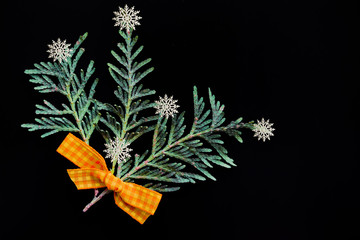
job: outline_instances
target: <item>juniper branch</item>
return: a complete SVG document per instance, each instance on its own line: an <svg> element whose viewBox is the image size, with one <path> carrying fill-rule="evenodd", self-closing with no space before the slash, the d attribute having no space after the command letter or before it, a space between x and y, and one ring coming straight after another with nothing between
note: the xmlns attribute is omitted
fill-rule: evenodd
<svg viewBox="0 0 360 240"><path fill-rule="evenodd" d="M129 143L134 141L144 134L153 130L154 126L143 126L143 124L159 119L157 116L145 117L138 120L137 119L139 112L153 107L155 105L149 101L141 101L141 98L155 94L155 90L143 89L143 85L137 85L145 76L152 72L154 68L150 68L141 73L137 71L152 60L149 58L139 63L133 62L142 50L143 46L139 47L133 54L132 50L138 38L137 36L132 39L132 30L126 33L120 30L119 33L125 41L125 44L121 43L118 44L119 49L123 52L125 56L118 55L115 51L111 51L111 53L121 66L120 68L108 62L109 69L109 73L118 85L117 89L114 93L122 105L113 105L106 103L101 103L97 101L101 110L107 111L106 118L102 117L100 118L100 122L104 124L113 134L121 140L125 139ZM84 211L88 210L93 205L109 192L106 188L99 196L95 196L93 200L85 207ZM116 175L119 176L123 170L127 170L121 163L116 167L117 161L113 161L111 172L115 173L115 169L117 169ZM111 135L108 131L99 127L97 128L107 143L109 140ZM115 114L115 116L119 118L120 122L119 122L110 114ZM126 166L130 167L130 163ZM135 131L130 132L130 131L135 129Z"/></svg>
<svg viewBox="0 0 360 240"><path fill-rule="evenodd" d="M124 57L119 55L114 51L110 52L120 65L120 68L110 63L108 63L110 74L118 85L118 89L114 93L122 105L101 104L101 108L107 111L106 118L101 118L100 121L117 137L122 140L125 139L130 143L134 141L144 134L153 130L153 127L143 126L143 124L152 121L157 120L157 117L145 117L138 120L136 119L140 111L153 107L153 103L148 100L142 101L141 98L154 94L155 90L143 89L143 85L137 85L140 80L148 74L153 71L152 67L146 70L142 73L138 73L139 69L151 61L150 57L140 63L134 62L135 59L143 49L142 45L133 53L133 48L138 38L137 36L132 39L132 30L126 33L120 30L119 33L124 40L126 44L120 43L118 45L119 49L124 53ZM103 129L99 129L106 141L108 141L111 134ZM112 171L114 171L116 167L116 161L114 161L112 167ZM114 114L120 121L119 123L115 117L114 117L110 114Z"/></svg>
<svg viewBox="0 0 360 240"><path fill-rule="evenodd" d="M211 163L228 168L235 165L232 159L227 156L227 150L222 145L224 142L218 138L221 136L217 133L225 133L231 136L235 136L242 143L239 129L244 128L253 129L253 123L241 123L242 118L232 122L226 126L222 126L224 117L223 111L224 107L220 102L215 103L215 98L209 89L209 96L211 108L213 113L211 119L207 119L210 113L208 110L202 115L204 108L203 98L198 99L196 86L194 88L194 119L192 127L190 131L186 136L182 137L185 129L184 120L184 112L177 117L173 118L171 127L168 134L166 126L167 118L160 118L154 130L152 150L150 155L140 163L137 160L137 164L120 178L124 181L132 179L143 179L177 183L188 182L196 182L193 180L205 180L204 178L196 174L182 171L185 165L175 165L182 168L173 168L173 162L167 163L159 162L165 155L172 159L176 159L194 167L210 179L216 180L205 168L212 167ZM219 155L211 155L207 153L212 152L211 148L204 148L201 140L208 142ZM155 168L161 170L155 172L150 171L149 167ZM173 171L166 171L171 167ZM167 175L162 175L167 172ZM225 162L221 161L222 158Z"/></svg>
<svg viewBox="0 0 360 240"><path fill-rule="evenodd" d="M52 93L57 92L66 97L68 104L62 104L64 109L60 110L48 101L44 100L44 105L36 105L37 109L35 113L39 115L70 115L74 118L74 123L66 117L42 117L41 119L35 118L36 124L22 124L21 126L30 130L28 131L43 130L49 130L40 137L45 137L61 131L74 132L78 132L87 144L100 118L100 114L93 98L98 79L93 80L88 96L85 91L85 87L95 71L94 62L91 60L85 73L81 68L80 77L75 73L77 64L86 49L79 47L87 37L87 33L81 36L72 49L72 54L64 61L60 63L42 62L39 64L34 64L35 69L26 70L25 73L31 76L30 82L37 84L34 89L42 93ZM53 79L55 77L58 83Z"/></svg>

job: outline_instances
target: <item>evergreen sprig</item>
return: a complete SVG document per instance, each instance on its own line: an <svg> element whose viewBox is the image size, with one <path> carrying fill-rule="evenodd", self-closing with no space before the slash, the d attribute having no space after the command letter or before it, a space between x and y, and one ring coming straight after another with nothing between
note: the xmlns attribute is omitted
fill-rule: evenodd
<svg viewBox="0 0 360 240"><path fill-rule="evenodd" d="M155 127L153 134L153 141L151 151L147 151L140 157L135 156L136 162L131 169L128 165L121 175L123 181L145 180L145 186L154 190L164 192L179 190L179 186L175 187L161 184L161 182L172 183L176 184L189 182L194 183L198 180L203 181L207 178L214 180L217 179L207 170L215 165L227 168L235 165L234 160L230 158L219 133L224 133L237 138L241 143L241 128L252 128L252 123L241 123L242 118L232 122L224 127L224 106L217 102L215 104L215 98L209 89L209 97L211 109L205 111L205 106L203 98L198 98L197 88L194 86L194 121L189 133L184 135L186 129L184 116L185 112L175 116L171 121L170 127L167 118L163 117L159 118ZM211 112L213 117L209 117ZM200 173L193 173L197 171Z"/></svg>
<svg viewBox="0 0 360 240"><path fill-rule="evenodd" d="M118 102L114 104L102 102L94 98L95 89L99 79L93 80L89 89L88 85L95 71L93 60L89 62L87 69L76 72L78 62L85 50L79 47L87 37L87 33L80 37L72 49L68 49L68 44L63 43L64 50L59 62L42 62L34 65L34 69L26 70L25 73L31 76L30 82L36 84L34 89L41 93L52 93L56 92L66 97L67 102L57 106L45 99L42 104L36 104L36 113L42 118L35 118L35 123L21 124L30 131L46 130L41 136L45 137L62 131L79 133L87 144L95 129L101 134L106 143L106 153L117 153L118 157L112 157L112 163L111 172L123 181L136 183L159 192L169 192L179 190L181 183L194 183L208 179L216 180L210 170L216 166L230 168L236 165L233 159L229 157L222 138L222 133L233 137L242 143L241 130L246 129L254 130L259 139L269 139L273 132L272 124L267 121L242 123L242 117L225 125L225 106L215 99L215 95L208 89L208 106L203 97L199 96L195 85L193 89L194 115L191 126L187 128L185 118L185 111L177 115L175 100L166 96L155 102L149 98L155 94L154 90L145 88L141 82L147 75L153 71L153 67L145 68L151 61L151 57L141 61L138 58L144 46L136 47L138 36L132 37L134 26L130 24L131 19L127 18L116 18L117 24L122 26L119 33L124 40L117 45L119 51L110 51L117 63L108 63L109 74L117 84L117 88L114 92ZM129 145L147 133L152 133L152 139L147 150L131 157ZM85 207L84 212L88 209L111 190L106 189L98 195L97 189L92 201ZM58 53L55 48L55 44L62 44L59 39L49 51L54 56ZM149 109L158 109L155 114L149 114ZM126 31L121 30L126 22ZM119 155L123 149L127 154Z"/></svg>
<svg viewBox="0 0 360 240"><path fill-rule="evenodd" d="M34 89L42 93L59 93L67 98L67 104L63 103L61 110L48 101L44 100L44 105L37 104L35 113L43 117L34 119L36 123L29 123L20 125L30 131L41 130L47 131L40 137L46 137L52 134L63 131L70 132L78 132L87 144L100 118L100 114L96 102L93 98L98 79L93 80L88 95L84 89L95 71L94 62L90 61L86 70L81 69L80 74L76 74L76 68L79 61L85 50L84 48L79 48L87 36L87 33L81 36L74 46L68 59L60 63L42 62L39 64L34 64L35 69L25 70L25 73L31 76L30 82L38 85Z"/></svg>
<svg viewBox="0 0 360 240"><path fill-rule="evenodd" d="M117 61L116 65L108 63L110 74L118 86L114 93L118 100L118 104L103 103L98 102L99 109L106 112L105 117L99 118L102 125L97 127L107 143L112 137L131 143L147 132L153 132L152 144L151 149L144 152L141 156L136 154L134 158L119 162L113 161L112 171L118 170L115 175L125 181L139 181L145 186L160 192L177 191L180 187L166 184L194 183L199 180L203 181L207 179L217 180L208 170L215 165L227 168L235 165L234 160L230 158L219 133L224 133L234 137L242 143L240 128L252 128L252 123L241 123L242 117L225 126L224 105L216 100L209 88L209 97L210 109L206 109L203 97L198 96L197 87L193 88L194 108L194 119L190 131L185 136L185 112L175 115L171 120L166 117L150 116L138 118L139 113L146 109L154 108L154 103L146 97L155 94L155 90L145 89L139 82L154 69L151 67L139 73L139 69L149 63L151 59L149 58L138 63L134 61L143 49L143 45L133 50L138 37L132 37L132 31L127 32L119 31L120 36L124 39L124 43L118 43L118 47L121 51L121 55L114 51L110 52Z"/></svg>
<svg viewBox="0 0 360 240"><path fill-rule="evenodd" d="M134 141L144 134L153 130L154 126L144 126L144 124L152 121L157 120L158 116L144 117L138 118L140 111L154 107L154 103L147 99L145 97L155 94L155 90L145 89L142 84L137 84L155 68L151 67L141 72L140 69L152 60L151 58L138 62L134 61L143 49L142 45L134 51L133 50L138 38L137 36L132 38L132 31L127 32L119 31L120 36L124 39L125 43L118 43L118 48L120 49L124 56L120 56L115 51L111 51L111 53L120 66L115 66L114 64L108 63L109 69L109 73L118 85L117 89L113 92L121 104L113 105L106 103L99 103L100 110L106 110L106 118L102 116L100 120L109 130L98 128L107 142L109 141L111 134L117 137L122 140L126 138L126 142L130 143ZM108 130L112 133L110 134Z"/></svg>

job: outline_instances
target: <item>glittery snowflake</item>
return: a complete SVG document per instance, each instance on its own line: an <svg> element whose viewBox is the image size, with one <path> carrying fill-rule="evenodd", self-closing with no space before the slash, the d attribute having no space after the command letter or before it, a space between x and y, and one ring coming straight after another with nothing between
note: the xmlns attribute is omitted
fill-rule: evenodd
<svg viewBox="0 0 360 240"><path fill-rule="evenodd" d="M173 96L172 95L169 99L165 93L165 95L163 99L161 96L159 101L155 101L156 105L155 108L157 109L156 114L160 113L160 115L161 117L166 116L167 119L170 116L174 117L174 114L179 112L176 110L179 106L175 104L177 101L178 100L173 100Z"/></svg>
<svg viewBox="0 0 360 240"><path fill-rule="evenodd" d="M115 17L112 19L115 20L115 25L113 26L120 26L120 30L124 29L125 28L127 32L129 32L131 28L135 30L135 25L140 25L140 23L138 22L142 17L136 15L141 11L134 11L134 7L130 8L129 9L127 5L126 4L124 8L119 7L119 11L118 12L114 11Z"/></svg>
<svg viewBox="0 0 360 240"><path fill-rule="evenodd" d="M122 161L124 161L132 155L128 154L133 150L129 148L128 149L129 143L127 143L123 140L120 140L117 136L114 140L110 140L110 142L105 144L106 149L103 151L107 153L108 154L104 157L106 158L110 158L111 160L111 162L116 161L119 163Z"/></svg>
<svg viewBox="0 0 360 240"><path fill-rule="evenodd" d="M261 121L257 120L257 124L254 124L255 128L253 131L255 132L254 137L258 137L258 140L262 140L261 139L265 142L266 139L270 140L270 136L274 136L274 134L272 133L275 129L270 127L274 124L273 123L269 123L269 120L265 121L262 117L262 119Z"/></svg>
<svg viewBox="0 0 360 240"><path fill-rule="evenodd" d="M70 52L73 50L69 48L71 44L66 44L66 40L63 41L63 42L58 38L57 42L56 43L53 39L52 42L53 43L52 45L48 44L49 50L46 51L50 53L49 58L53 58L54 61L58 60L61 64L62 60L67 61L67 57L71 56Z"/></svg>

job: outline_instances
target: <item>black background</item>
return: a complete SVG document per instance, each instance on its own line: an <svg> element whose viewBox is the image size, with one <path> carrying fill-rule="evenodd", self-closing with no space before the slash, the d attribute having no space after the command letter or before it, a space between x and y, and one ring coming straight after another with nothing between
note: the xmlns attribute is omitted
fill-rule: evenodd
<svg viewBox="0 0 360 240"><path fill-rule="evenodd" d="M64 1L3 1L1 8L1 109L2 129L1 206L2 210L1 239L13 239L17 236L28 237L46 236L50 238L74 236L89 239L101 237L111 239L149 238L170 239L178 237L196 239L360 239L359 150L359 119L356 115L359 110L359 42L358 7L355 2L345 1L159 1ZM138 43L145 46L141 58L151 57L155 70L143 82L147 87L157 90L157 95L172 94L186 114L190 126L192 115L192 86L197 85L201 95L206 97L208 86L226 107L225 111L228 121L241 116L247 121L264 118L274 123L275 135L271 141L263 143L252 137L252 132L244 132L244 144L239 144L235 139L225 138L230 155L236 161L237 167L229 169L215 168L212 172L218 180L184 185L180 191L165 194L155 214L142 226L114 205L112 196L107 196L85 213L81 210L92 199L93 191L77 191L65 170L75 166L55 152L66 133L58 134L41 140L39 132L31 133L20 127L21 123L32 122L35 117L35 105L46 99L62 102L50 94L38 94L23 72L37 62L48 60L47 45L58 38L74 43L82 33L90 32L83 46L87 50L81 59L84 64L93 58L97 69L95 75L100 78L96 93L97 99L115 102L112 92L116 86L107 71L106 62L115 62L110 53L121 39L112 19L114 10L126 3L141 11L142 20L135 32L139 37ZM101 137L95 133L92 142L95 147L102 148Z"/></svg>

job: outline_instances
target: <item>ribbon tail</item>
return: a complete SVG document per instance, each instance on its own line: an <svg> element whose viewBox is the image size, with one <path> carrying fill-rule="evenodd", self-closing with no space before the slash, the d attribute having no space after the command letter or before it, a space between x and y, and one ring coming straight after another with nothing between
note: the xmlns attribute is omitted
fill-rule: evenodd
<svg viewBox="0 0 360 240"><path fill-rule="evenodd" d="M115 199L115 203L123 210L140 223L143 224L149 216L154 214L157 208L162 196L163 195L157 192L141 186L133 183L128 183L124 182L123 187L121 192L115 193L114 197Z"/></svg>
<svg viewBox="0 0 360 240"><path fill-rule="evenodd" d="M116 205L124 211L141 224L143 224L151 214L147 212L135 207L130 205L123 201L119 193L115 192L114 193L114 197Z"/></svg>
<svg viewBox="0 0 360 240"><path fill-rule="evenodd" d="M89 169L85 169L81 168L83 169L68 169L67 171L69 175L69 176L76 186L78 190L86 189L90 189L106 187L106 186L102 180L105 176L106 174L107 173L99 169L95 169L91 168Z"/></svg>

